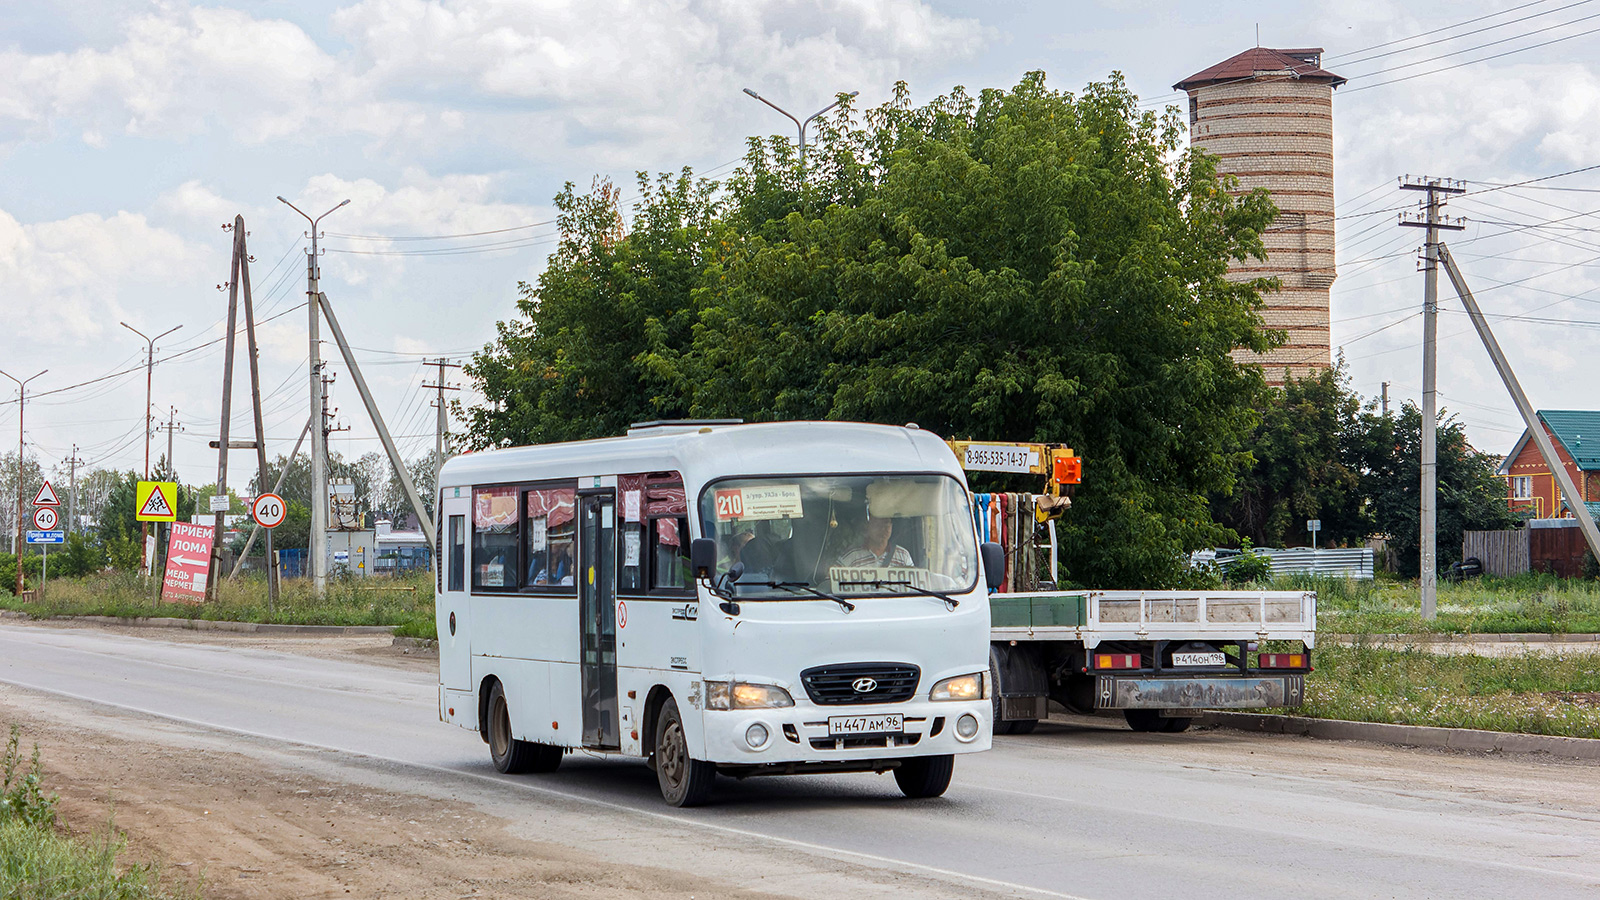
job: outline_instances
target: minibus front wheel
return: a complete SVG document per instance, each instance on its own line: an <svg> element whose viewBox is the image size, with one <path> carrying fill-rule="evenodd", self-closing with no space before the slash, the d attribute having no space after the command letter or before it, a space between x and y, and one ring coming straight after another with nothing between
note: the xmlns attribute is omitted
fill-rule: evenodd
<svg viewBox="0 0 1600 900"><path fill-rule="evenodd" d="M690 807L704 804L710 797L717 769L713 763L693 759L690 754L680 712L674 699L669 696L665 701L658 718L655 739L655 767L661 792L667 803L675 807Z"/></svg>
<svg viewBox="0 0 1600 900"><path fill-rule="evenodd" d="M515 739L513 735L508 706L502 686L497 680L491 690L488 706L489 745L493 762L498 771L505 774L517 774L530 772L541 773L553 772L559 767L565 748Z"/></svg>
<svg viewBox="0 0 1600 900"><path fill-rule="evenodd" d="M905 758L894 771L894 778L905 796L912 799L940 797L947 789L952 779L954 756L950 754L933 756Z"/></svg>

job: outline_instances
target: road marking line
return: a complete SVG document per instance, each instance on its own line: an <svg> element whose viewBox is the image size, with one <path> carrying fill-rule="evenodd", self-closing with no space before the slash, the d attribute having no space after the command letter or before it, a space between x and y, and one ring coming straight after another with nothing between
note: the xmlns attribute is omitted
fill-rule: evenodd
<svg viewBox="0 0 1600 900"><path fill-rule="evenodd" d="M304 747L426 770L452 776L471 778L504 787L511 787L682 825L689 825L726 834L778 843L826 855L841 856L888 866L900 867L995 888L1064 900L1092 900L1087 897L969 874L915 862L845 849L643 809L504 778L408 760L353 751L343 748L216 724L130 705L111 702L56 689L0 678L1 682L94 705L129 711L210 730L233 733L266 741Z"/></svg>

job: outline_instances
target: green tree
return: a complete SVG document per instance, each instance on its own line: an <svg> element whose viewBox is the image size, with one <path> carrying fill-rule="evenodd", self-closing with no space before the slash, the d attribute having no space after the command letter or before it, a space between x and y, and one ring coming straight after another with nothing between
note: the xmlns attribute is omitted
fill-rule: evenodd
<svg viewBox="0 0 1600 900"><path fill-rule="evenodd" d="M1367 458L1362 491L1369 497L1376 531L1387 535L1401 574L1416 577L1420 568L1420 464L1421 412L1413 403L1406 403L1394 419L1379 418L1363 437L1360 452ZM1494 476L1496 458L1473 449L1466 439L1464 425L1441 410L1437 428L1437 560L1441 569L1460 559L1463 530L1490 530L1514 527L1520 519L1506 504L1503 484Z"/></svg>
<svg viewBox="0 0 1600 900"><path fill-rule="evenodd" d="M1180 150L1181 127L1175 113L1141 112L1118 76L1075 95L1049 89L1035 72L1010 91L955 92L915 107L902 84L894 100L859 117L847 107L824 127L804 180L785 148L757 141L722 193L687 173L647 183L628 228L609 184L581 197L568 188L557 200L563 241L536 287L524 286L518 320L500 325L499 339L468 367L489 403L468 413L478 447L618 434L632 420L687 414L763 420L805 418L917 423L950 437L1067 442L1088 458L1086 480L1064 525L1065 564L1076 581L1107 587L1169 583L1181 577L1183 552L1230 537L1210 516L1209 495L1227 493L1249 460L1242 443L1254 427L1262 376L1230 359L1233 348L1267 349L1275 337L1261 330L1259 291L1271 284L1226 280L1229 259L1262 255L1260 233L1276 213L1262 191L1234 197L1209 156Z"/></svg>
<svg viewBox="0 0 1600 900"><path fill-rule="evenodd" d="M1248 443L1254 463L1230 496L1216 498L1215 509L1218 520L1258 546L1292 546L1310 543L1304 520L1321 519L1320 545L1330 546L1363 540L1374 531L1369 508L1361 488L1361 474L1368 461L1366 434L1376 425L1372 411L1363 407L1362 399L1350 389L1342 359L1336 367L1303 379L1288 379L1282 389L1265 393L1260 406L1260 421Z"/></svg>

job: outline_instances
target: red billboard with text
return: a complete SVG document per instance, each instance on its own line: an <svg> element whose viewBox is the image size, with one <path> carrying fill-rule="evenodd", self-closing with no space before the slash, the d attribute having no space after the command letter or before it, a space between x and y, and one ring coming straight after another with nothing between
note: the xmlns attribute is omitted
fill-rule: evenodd
<svg viewBox="0 0 1600 900"><path fill-rule="evenodd" d="M162 592L163 600L204 601L206 594L206 584L214 530L212 526L173 522L171 526Z"/></svg>

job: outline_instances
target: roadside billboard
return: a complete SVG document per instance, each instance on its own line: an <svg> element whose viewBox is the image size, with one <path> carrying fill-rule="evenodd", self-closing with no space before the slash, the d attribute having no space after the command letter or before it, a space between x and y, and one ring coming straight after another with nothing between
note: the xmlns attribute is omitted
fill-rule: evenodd
<svg viewBox="0 0 1600 900"><path fill-rule="evenodd" d="M162 589L162 599L203 603L206 595L206 583L213 542L213 526L174 522L171 526L166 566Z"/></svg>

